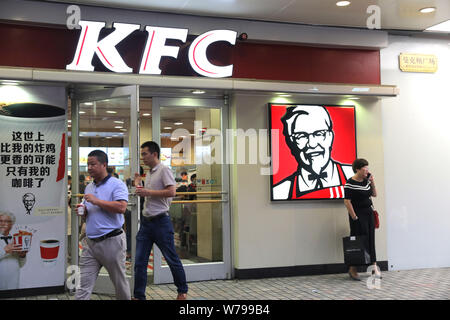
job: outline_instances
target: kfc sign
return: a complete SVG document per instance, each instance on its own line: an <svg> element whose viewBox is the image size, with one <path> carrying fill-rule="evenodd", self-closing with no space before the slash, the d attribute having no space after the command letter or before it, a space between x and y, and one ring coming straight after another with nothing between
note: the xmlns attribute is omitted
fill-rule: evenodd
<svg viewBox="0 0 450 320"><path fill-rule="evenodd" d="M132 33L141 27L137 24L113 23L115 30L110 34L99 41L99 36L101 31L105 26L106 22L84 21L80 21L79 24L82 29L75 54L72 63L66 66L66 70L87 71L94 71L92 60L95 53L105 67L113 72L122 73L129 73L133 70L123 60L115 46ZM186 42L188 33L188 29L167 28L160 27L146 26L145 30L148 32L148 36L140 65L139 74L161 74L161 70L159 66L162 56L167 56L177 58L179 51L179 47L165 45L167 39L173 39ZM188 55L190 64L195 71L199 74L208 77L219 78L231 76L233 71L233 65L223 66L218 66L210 63L207 57L206 53L208 46L215 42L221 41L225 41L233 45L235 44L237 32L228 30L212 30L200 35L194 40L190 46Z"/></svg>

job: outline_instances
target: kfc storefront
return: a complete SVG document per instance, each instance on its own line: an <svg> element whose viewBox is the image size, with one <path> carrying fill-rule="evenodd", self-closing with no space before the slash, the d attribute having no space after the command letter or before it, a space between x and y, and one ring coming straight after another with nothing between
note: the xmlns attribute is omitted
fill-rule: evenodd
<svg viewBox="0 0 450 320"><path fill-rule="evenodd" d="M349 165L356 156L369 158L380 187L377 203L381 211L384 205L380 99L397 96L396 86L381 85L379 49L386 43L383 33L370 32L349 30L333 29L339 45L328 39L319 40L329 29L302 26L295 30L281 29L287 32L286 39L274 42L270 35L276 29L261 22L257 28L248 22L219 19L214 20L149 13L126 13L121 20L122 10L80 7L90 18L79 21L80 29L69 30L55 18L37 22L29 12L29 24L21 24L13 20L0 24L0 37L7 45L0 52L1 189L0 218L5 246L9 246L8 237L23 247L4 250L11 263L3 268L4 259L0 256L1 279L16 273L14 283L0 287L0 296L13 296L65 290L73 284L80 248L84 245L83 222L71 209L79 202L90 179L86 167L86 156L91 150L102 149L108 154L110 171L128 184L130 196L125 225L128 243L127 274L132 285L136 234L139 223L140 201L134 194L133 173L148 170L139 158L139 147L144 141L153 140L161 144L161 161L170 167L177 181L177 195L170 212L175 231L175 243L189 281L340 272L344 269L341 240L348 232L347 217L343 203L342 185L351 173ZM149 275L155 284L172 282L170 270L157 247L149 260ZM377 243L381 266L386 269L386 230L380 229ZM97 292L110 292L112 288L106 271L102 270L96 286ZM43 9L66 9L63 4L38 4ZM303 40L296 37L298 31L313 34ZM243 31L248 32L249 40L240 40Z"/></svg>

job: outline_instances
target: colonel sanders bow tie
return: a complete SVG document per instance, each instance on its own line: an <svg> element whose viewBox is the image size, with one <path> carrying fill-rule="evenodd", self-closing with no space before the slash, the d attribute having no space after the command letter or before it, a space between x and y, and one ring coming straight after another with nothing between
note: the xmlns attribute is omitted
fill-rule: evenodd
<svg viewBox="0 0 450 320"><path fill-rule="evenodd" d="M4 240L6 244L9 244L8 241L9 240L13 239L12 238L12 236L1 236L0 239Z"/></svg>
<svg viewBox="0 0 450 320"><path fill-rule="evenodd" d="M311 181L317 181L317 184L315 188L319 189L323 188L323 184L320 179L324 179L328 177L327 172L323 172L319 174L313 173L312 173L308 175L308 179Z"/></svg>

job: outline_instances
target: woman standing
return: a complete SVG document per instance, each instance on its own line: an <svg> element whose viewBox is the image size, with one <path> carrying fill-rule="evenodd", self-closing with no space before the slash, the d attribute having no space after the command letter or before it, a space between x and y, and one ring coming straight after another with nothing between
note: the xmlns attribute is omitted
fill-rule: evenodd
<svg viewBox="0 0 450 320"><path fill-rule="evenodd" d="M375 228L371 197L376 197L377 193L373 175L369 174L368 161L364 159L357 159L352 163L352 168L355 175L348 179L344 187L345 195L344 203L348 211L349 216L351 236L359 236L363 235L367 237L368 247L368 251L370 255L371 262L374 266L375 272L375 276L381 278L381 274L376 265L375 238ZM349 266L349 275L354 280L360 280L355 266Z"/></svg>

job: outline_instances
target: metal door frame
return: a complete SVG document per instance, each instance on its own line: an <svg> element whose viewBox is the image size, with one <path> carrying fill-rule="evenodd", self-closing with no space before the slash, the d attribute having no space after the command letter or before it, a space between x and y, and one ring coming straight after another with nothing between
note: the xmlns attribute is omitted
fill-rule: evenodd
<svg viewBox="0 0 450 320"><path fill-rule="evenodd" d="M225 198L229 200L222 203L222 228L223 262L218 262L204 263L188 265L184 265L187 281L195 281L219 279L231 279L232 275L231 220L231 215L229 197L230 184L229 165L226 160L228 155L226 154L228 141L225 132L228 127L228 100L226 96L222 99L206 98L157 97L152 97L152 139L160 145L160 121L160 111L161 107L195 107L221 109L222 151L222 160L223 158L222 171L223 191L226 191ZM168 266L162 266L162 254L158 247L154 245L154 284L173 283L173 278Z"/></svg>
<svg viewBox="0 0 450 320"><path fill-rule="evenodd" d="M130 127L129 131L130 141L129 149L130 163L130 173L139 172L139 130L138 126L139 110L139 85L134 85L130 86L125 86L108 89L104 89L86 93L71 93L71 100L72 136L71 146L72 158L72 194L79 194L79 171L78 167L79 161L79 105L84 102L88 102L109 99L124 97L130 97ZM131 276L129 277L130 289L133 290L134 284L134 265L136 250L136 238L138 222L139 202L135 195L130 195L130 199L135 201L129 201L128 206L131 212L132 233L131 236L131 253L132 257ZM76 213L72 209L72 223L71 227L72 235L71 244L72 260L72 264L78 265L79 222ZM93 292L99 293L114 294L115 290L109 278L99 275Z"/></svg>

